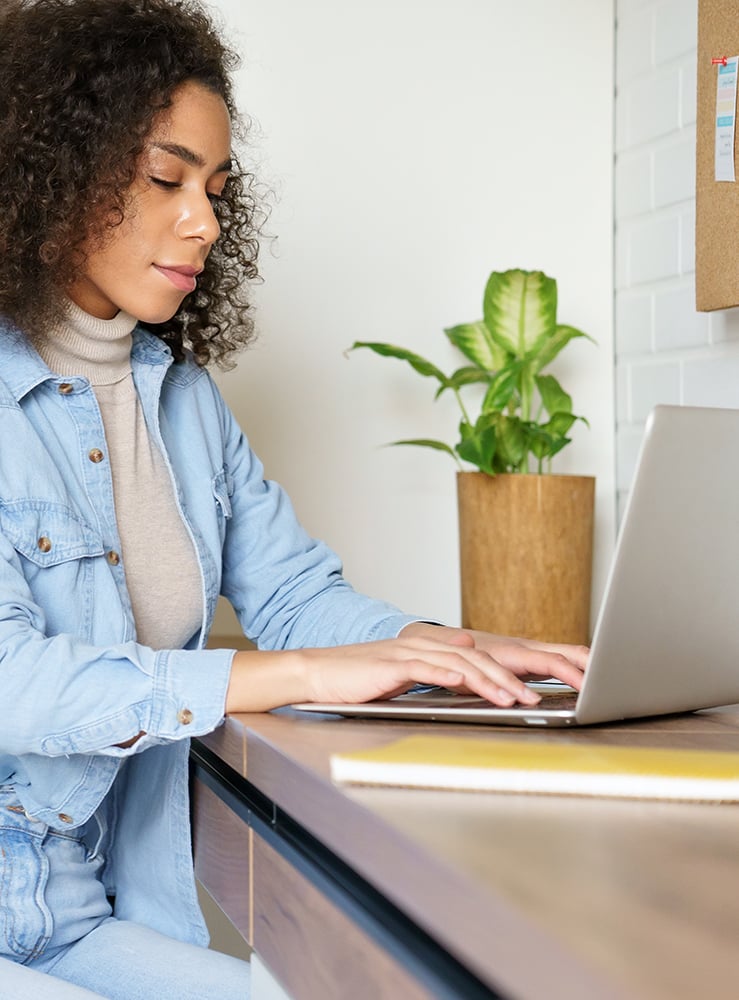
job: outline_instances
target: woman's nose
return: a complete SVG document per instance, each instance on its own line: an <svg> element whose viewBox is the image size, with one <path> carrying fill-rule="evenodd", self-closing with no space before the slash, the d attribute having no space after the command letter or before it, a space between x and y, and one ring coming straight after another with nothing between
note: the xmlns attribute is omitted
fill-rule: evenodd
<svg viewBox="0 0 739 1000"><path fill-rule="evenodd" d="M182 239L199 239L208 244L213 244L220 234L220 226L215 214L214 208L210 198L203 193L188 199L176 224L176 234Z"/></svg>

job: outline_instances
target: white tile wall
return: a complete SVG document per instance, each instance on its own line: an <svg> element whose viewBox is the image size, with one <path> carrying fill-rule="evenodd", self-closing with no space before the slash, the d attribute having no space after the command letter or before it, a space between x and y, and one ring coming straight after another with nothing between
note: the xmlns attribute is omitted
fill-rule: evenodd
<svg viewBox="0 0 739 1000"><path fill-rule="evenodd" d="M654 3L649 0L619 0L618 9L619 17L629 15L646 7L653 7Z"/></svg>
<svg viewBox="0 0 739 1000"><path fill-rule="evenodd" d="M733 309L721 310L708 314L709 332L709 339L711 344L718 344L727 341L739 339L739 308Z"/></svg>
<svg viewBox="0 0 739 1000"><path fill-rule="evenodd" d="M697 90L697 67L695 59L695 52L681 68L681 112L680 116L682 127L696 122Z"/></svg>
<svg viewBox="0 0 739 1000"><path fill-rule="evenodd" d="M671 65L654 71L625 86L622 98L627 102L626 134L624 138L627 147L637 146L642 143L649 142L663 135L671 134L679 128L681 108L681 76L679 67Z"/></svg>
<svg viewBox="0 0 739 1000"><path fill-rule="evenodd" d="M653 191L653 208L660 208L694 198L696 173L695 162L695 126L688 126L680 131L676 140L670 139L652 151L654 184Z"/></svg>
<svg viewBox="0 0 739 1000"><path fill-rule="evenodd" d="M628 16L624 16L618 20L618 43L616 49L616 76L624 82L630 81L642 75L649 73L653 65L654 11L652 7L637 11Z"/></svg>
<svg viewBox="0 0 739 1000"><path fill-rule="evenodd" d="M681 400L681 372L680 363L676 361L658 363L652 362L645 364L635 365L630 368L630 414L632 422L643 424L653 407L658 403L679 404Z"/></svg>
<svg viewBox="0 0 739 1000"><path fill-rule="evenodd" d="M694 360L684 366L683 402L687 405L712 405L726 407L739 407L739 354L730 355L723 353L718 356L701 360Z"/></svg>
<svg viewBox="0 0 739 1000"><path fill-rule="evenodd" d="M626 281L631 285L641 285L653 283L659 279L672 277L680 272L680 216L675 214L661 215L649 213L635 222L628 223L626 231L629 244L629 264L626 274Z"/></svg>
<svg viewBox="0 0 739 1000"><path fill-rule="evenodd" d="M633 154L625 153L619 160L615 172L615 201L617 213L625 217L637 215L648 211L653 207L652 188L652 169L653 157L649 151L640 150Z"/></svg>
<svg viewBox="0 0 739 1000"><path fill-rule="evenodd" d="M709 343L709 314L696 312L694 284L691 275L678 283L673 285L665 284L654 292L654 339L655 351L662 355L680 349L704 346Z"/></svg>
<svg viewBox="0 0 739 1000"><path fill-rule="evenodd" d="M621 357L633 354L640 354L653 351L653 304L654 296L651 292L634 291L626 291L616 297L615 335L617 356Z"/></svg>
<svg viewBox="0 0 739 1000"><path fill-rule="evenodd" d="M681 56L691 54L695 51L697 35L697 11L696 0L670 0L658 3L654 7L654 56L656 66L671 61Z"/></svg>
<svg viewBox="0 0 739 1000"><path fill-rule="evenodd" d="M697 0L616 0L616 11L615 314L618 506L621 513L630 486L647 414L656 402L739 407L739 309L700 314L695 310L694 273Z"/></svg>

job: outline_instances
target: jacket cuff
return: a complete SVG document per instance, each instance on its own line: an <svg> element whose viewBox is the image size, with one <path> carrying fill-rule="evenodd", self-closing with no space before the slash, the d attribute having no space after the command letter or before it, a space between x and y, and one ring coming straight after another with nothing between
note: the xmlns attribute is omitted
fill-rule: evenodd
<svg viewBox="0 0 739 1000"><path fill-rule="evenodd" d="M424 622L430 624L442 624L429 619L425 617L397 613L389 616L383 619L374 625L368 638L368 641L375 641L379 640L397 638L404 627L415 622Z"/></svg>
<svg viewBox="0 0 739 1000"><path fill-rule="evenodd" d="M154 682L154 692L149 735L167 741L202 735L211 732L224 718L226 696L235 649L193 650L168 650L157 653Z"/></svg>

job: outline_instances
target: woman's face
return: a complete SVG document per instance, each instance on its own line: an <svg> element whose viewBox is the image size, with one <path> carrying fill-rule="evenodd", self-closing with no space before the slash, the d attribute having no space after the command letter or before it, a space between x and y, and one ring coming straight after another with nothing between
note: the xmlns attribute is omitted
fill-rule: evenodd
<svg viewBox="0 0 739 1000"><path fill-rule="evenodd" d="M230 170L231 129L227 107L220 96L194 82L186 82L175 91L172 104L153 127L141 159L138 176L127 195L127 207L123 223L106 233L102 246L86 246L88 257L83 271L68 289L68 296L84 311L103 319L112 319L120 309L147 323L160 323L171 319L185 296L196 288L196 279L220 231L212 204L221 194Z"/></svg>

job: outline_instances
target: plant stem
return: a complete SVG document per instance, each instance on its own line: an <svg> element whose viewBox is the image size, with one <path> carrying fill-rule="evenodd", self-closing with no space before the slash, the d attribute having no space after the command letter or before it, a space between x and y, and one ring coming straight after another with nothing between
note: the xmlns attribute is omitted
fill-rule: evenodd
<svg viewBox="0 0 739 1000"><path fill-rule="evenodd" d="M455 395L464 419L469 426L474 426L471 421L469 417L461 397L461 395L458 389L454 388L453 390Z"/></svg>
<svg viewBox="0 0 739 1000"><path fill-rule="evenodd" d="M524 367L520 384L521 404L521 418L525 421L530 421L531 417L531 410L533 391L533 387L527 369Z"/></svg>

